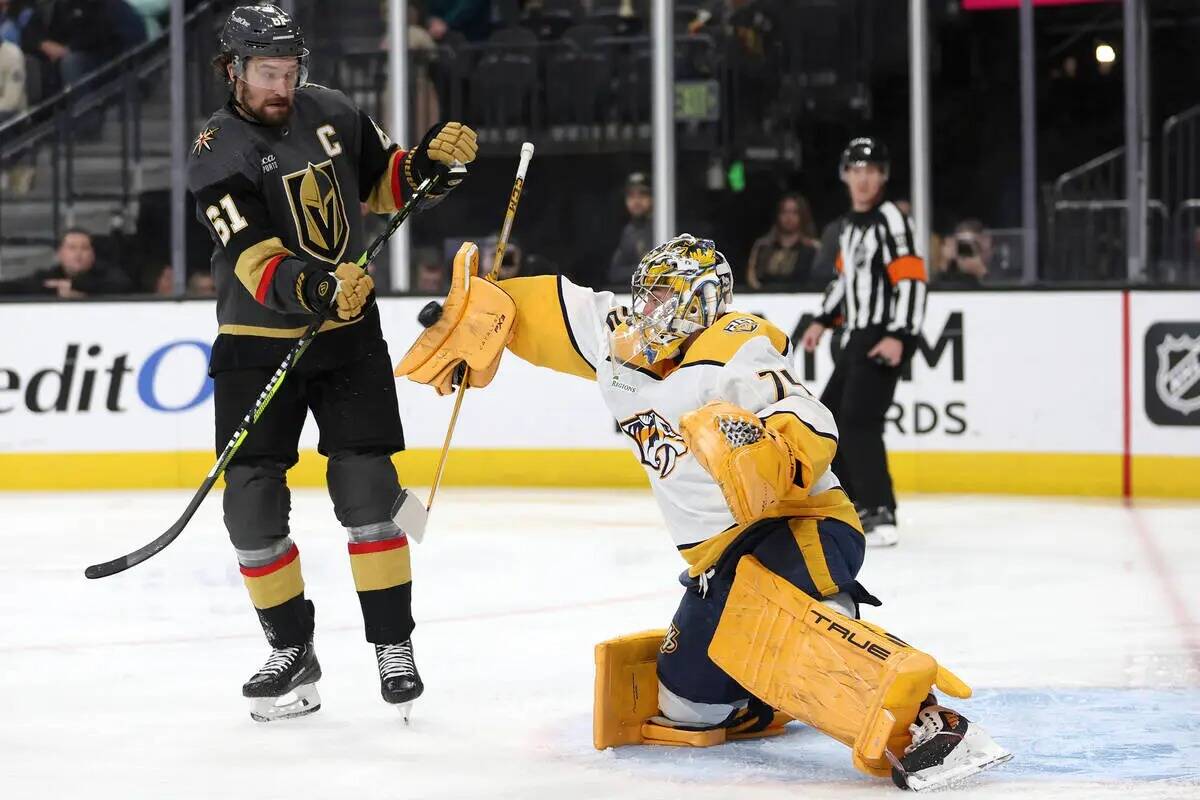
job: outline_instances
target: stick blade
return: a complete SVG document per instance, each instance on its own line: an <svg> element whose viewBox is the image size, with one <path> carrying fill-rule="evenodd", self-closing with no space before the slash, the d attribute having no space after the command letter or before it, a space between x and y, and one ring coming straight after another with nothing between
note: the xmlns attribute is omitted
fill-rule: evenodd
<svg viewBox="0 0 1200 800"><path fill-rule="evenodd" d="M87 579L97 579L110 576L127 569L130 565L126 556L121 556L119 558L98 564L92 565L87 567L84 574Z"/></svg>

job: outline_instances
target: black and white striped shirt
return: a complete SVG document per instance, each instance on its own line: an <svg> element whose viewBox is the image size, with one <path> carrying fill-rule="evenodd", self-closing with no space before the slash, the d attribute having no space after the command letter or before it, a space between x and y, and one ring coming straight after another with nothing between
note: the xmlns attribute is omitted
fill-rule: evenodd
<svg viewBox="0 0 1200 800"><path fill-rule="evenodd" d="M836 265L839 275L826 289L821 311L816 320L827 326L841 324L852 330L876 327L900 339L917 335L920 331L924 316L927 290L926 270L913 238L911 222L891 201L884 201L869 212L849 212L842 220Z"/></svg>

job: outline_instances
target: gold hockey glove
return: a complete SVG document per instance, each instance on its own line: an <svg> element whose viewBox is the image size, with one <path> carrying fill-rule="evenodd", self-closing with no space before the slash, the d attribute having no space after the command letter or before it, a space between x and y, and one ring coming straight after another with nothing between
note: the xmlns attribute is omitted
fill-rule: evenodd
<svg viewBox="0 0 1200 800"><path fill-rule="evenodd" d="M335 297L336 315L343 320L349 320L359 315L363 310L374 287L373 279L365 270L353 263L346 262L339 265L333 273L338 282Z"/></svg>
<svg viewBox="0 0 1200 800"><path fill-rule="evenodd" d="M454 387L455 374L463 364L470 367L468 384L476 388L488 385L495 374L506 345L513 336L516 313L515 302L502 288L478 275L478 248L473 242L464 242L455 257L450 291L444 303L440 318L422 332L396 368L395 376L406 376L412 381L433 386L441 396L451 393Z"/></svg>
<svg viewBox="0 0 1200 800"><path fill-rule="evenodd" d="M728 402L716 401L683 415L680 421L682 437L694 456L719 485L732 513L739 524L745 524L768 515L791 487L795 476L796 462L790 447L783 437L767 428L756 415Z"/></svg>
<svg viewBox="0 0 1200 800"><path fill-rule="evenodd" d="M333 273L312 264L305 268L297 282L296 291L303 305L315 313L325 316L336 316L342 320L349 320L361 314L367 303L374 288L373 278L357 264L346 262L339 265Z"/></svg>
<svg viewBox="0 0 1200 800"><path fill-rule="evenodd" d="M415 189L425 179L432 176L437 169L447 169L457 163L467 165L475 159L478 149L475 132L467 125L457 122L435 124L425 135L420 144L409 153L404 162L405 178L411 188ZM457 185L456 181L445 183L432 193L439 196Z"/></svg>

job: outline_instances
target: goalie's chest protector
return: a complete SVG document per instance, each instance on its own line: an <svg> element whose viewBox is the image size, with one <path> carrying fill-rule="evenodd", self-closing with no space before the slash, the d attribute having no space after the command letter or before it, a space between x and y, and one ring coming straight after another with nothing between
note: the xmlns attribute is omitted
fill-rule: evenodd
<svg viewBox="0 0 1200 800"><path fill-rule="evenodd" d="M645 470L674 542L681 551L735 525L735 521L718 485L690 453L679 431L679 418L713 399L713 388L719 384L718 375L727 366L713 362L691 361L662 377L647 370L617 365L606 355L597 365L597 379L602 395L624 438Z"/></svg>

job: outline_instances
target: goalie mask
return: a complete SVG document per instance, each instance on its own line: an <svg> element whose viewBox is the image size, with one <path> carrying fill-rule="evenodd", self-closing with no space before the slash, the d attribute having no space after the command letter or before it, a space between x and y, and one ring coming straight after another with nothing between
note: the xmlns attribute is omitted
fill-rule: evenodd
<svg viewBox="0 0 1200 800"><path fill-rule="evenodd" d="M610 345L614 361L623 365L638 364L650 365L676 355L686 337L703 330L715 322L732 302L732 271L723 254L716 250L713 241L682 234L646 253L636 268L632 280L632 301L629 317L612 332Z"/></svg>

